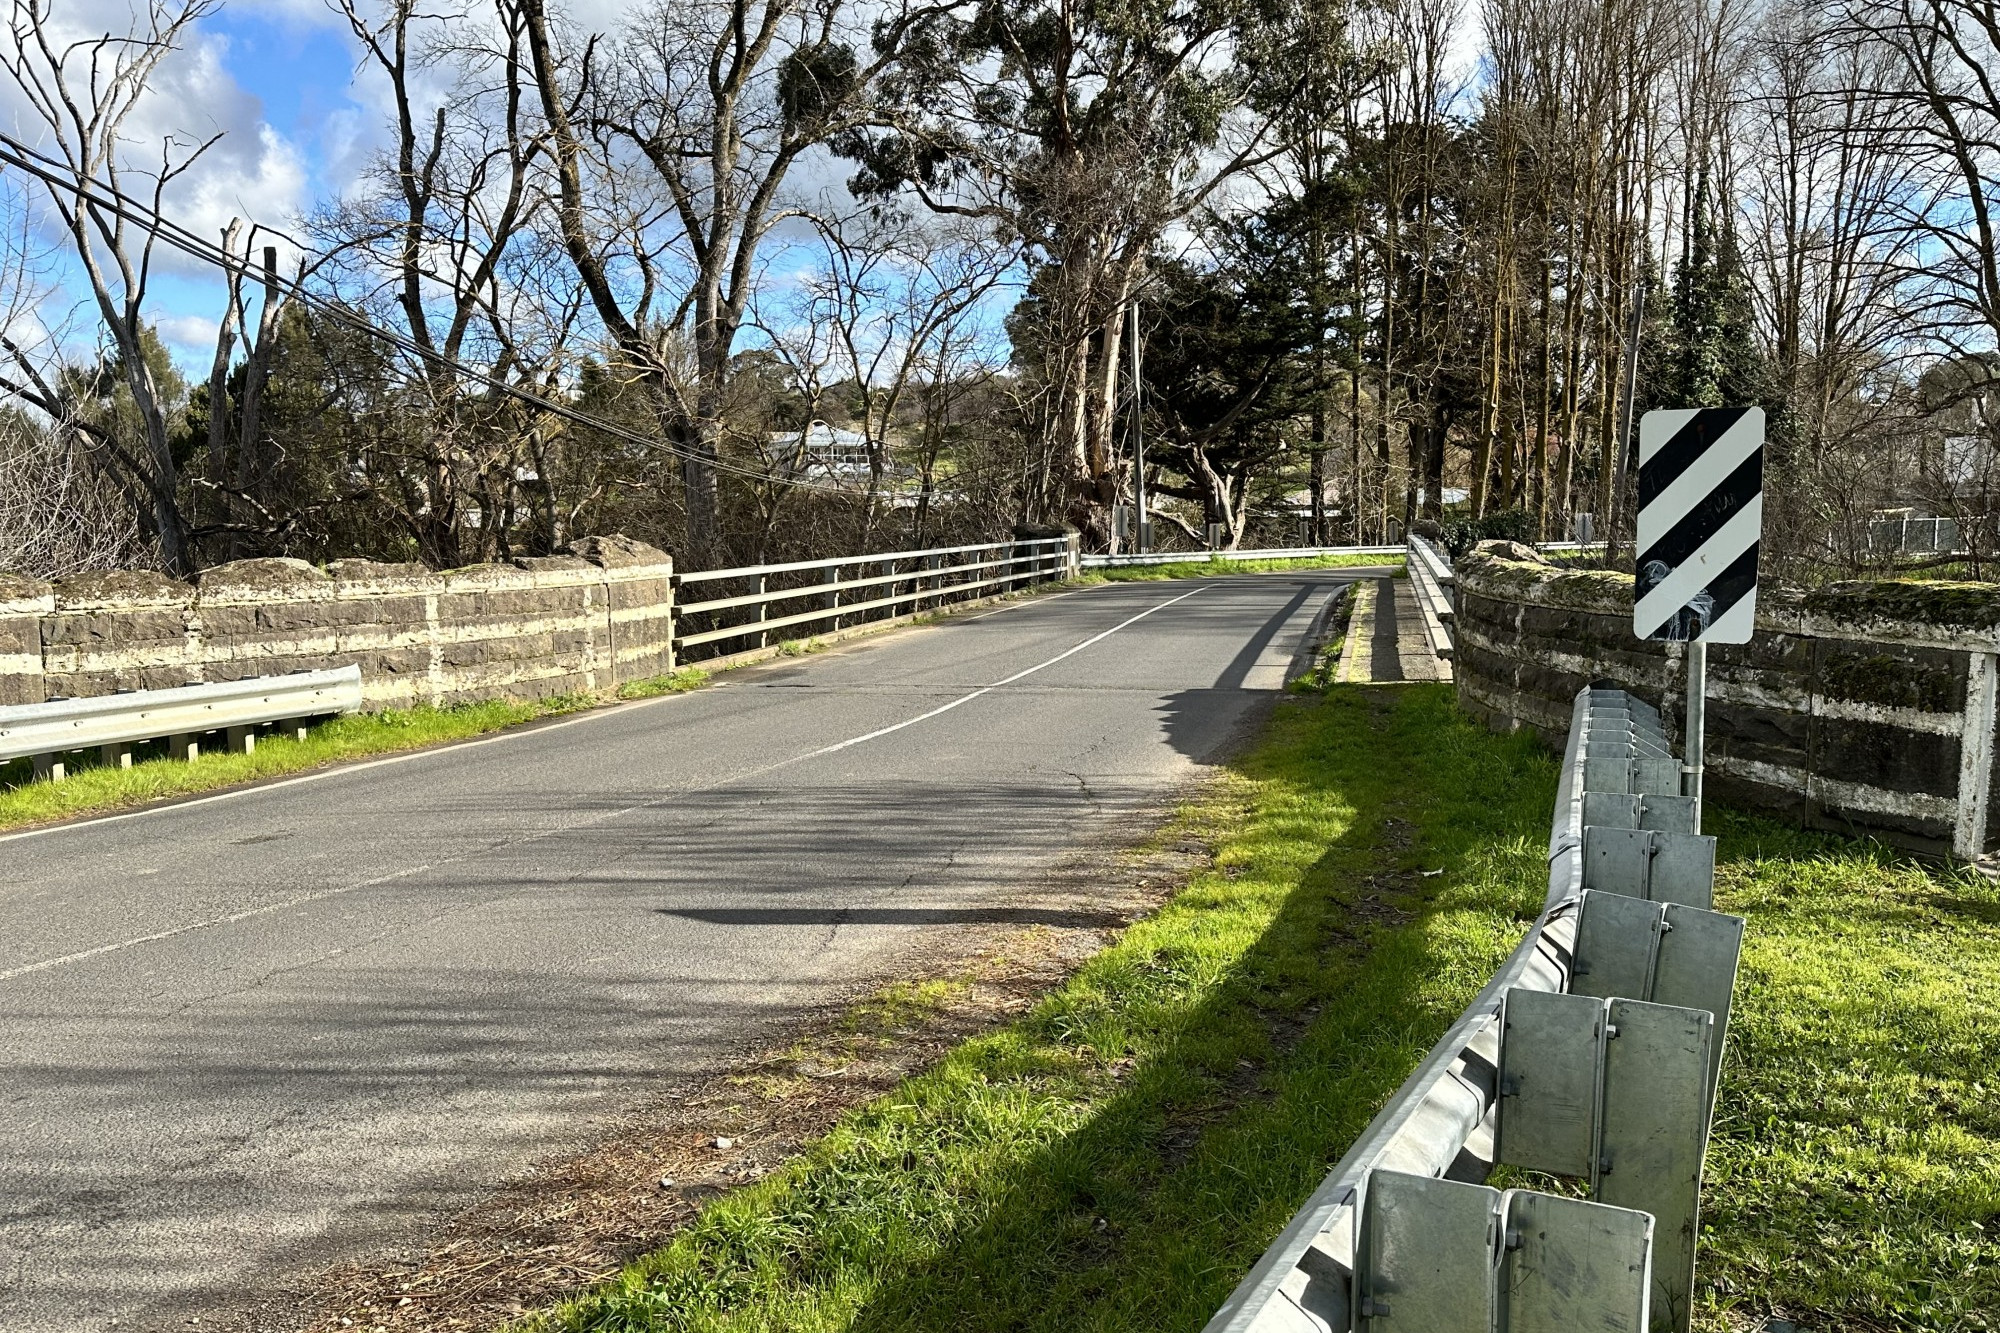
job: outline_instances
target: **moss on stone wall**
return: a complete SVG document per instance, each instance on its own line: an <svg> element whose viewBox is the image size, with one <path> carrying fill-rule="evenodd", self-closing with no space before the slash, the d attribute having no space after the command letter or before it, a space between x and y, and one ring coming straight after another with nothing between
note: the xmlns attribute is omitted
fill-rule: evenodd
<svg viewBox="0 0 2000 1333"><path fill-rule="evenodd" d="M1802 602L1809 613L1834 619L1860 623L1887 620L1950 628L1992 629L2000 626L2000 584L1986 583L1902 580L1834 583L1805 594Z"/></svg>
<svg viewBox="0 0 2000 1333"><path fill-rule="evenodd" d="M1523 601L1539 605L1612 614L1630 614L1634 577L1617 571L1562 569L1540 558L1532 549L1512 542L1485 542L1455 563L1455 574L1461 584L1493 599Z"/></svg>
<svg viewBox="0 0 2000 1333"><path fill-rule="evenodd" d="M1831 697L1846 701L1938 712L1954 712L1960 705L1958 691L1964 672L1920 668L1906 658L1888 654L1841 654L1828 656L1819 664L1820 692Z"/></svg>

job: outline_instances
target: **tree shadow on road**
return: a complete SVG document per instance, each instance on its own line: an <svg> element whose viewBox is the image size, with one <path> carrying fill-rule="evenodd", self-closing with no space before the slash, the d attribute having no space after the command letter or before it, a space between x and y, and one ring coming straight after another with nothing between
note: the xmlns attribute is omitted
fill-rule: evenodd
<svg viewBox="0 0 2000 1333"><path fill-rule="evenodd" d="M1196 1330L1488 975L1540 903L1546 872L1541 852L1554 767L1524 740L1487 737L1454 716L1444 689L1338 690L1324 699L1294 701L1278 712L1268 741L1237 762L1225 796L1242 825L1225 839L1217 866L1011 1029L974 1042L885 1102L859 1113L778 1183L719 1203L677 1243L561 1317L572 1328L971 1330Z"/></svg>

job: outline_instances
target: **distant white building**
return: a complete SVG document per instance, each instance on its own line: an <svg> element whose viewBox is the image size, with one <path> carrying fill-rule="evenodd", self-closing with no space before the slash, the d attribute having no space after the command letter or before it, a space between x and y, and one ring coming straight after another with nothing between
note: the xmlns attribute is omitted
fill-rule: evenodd
<svg viewBox="0 0 2000 1333"><path fill-rule="evenodd" d="M832 427L824 421L814 419L803 431L773 432L770 437L774 454L787 456L803 442L802 470L820 469L838 477L864 476L869 472L871 455L870 441L864 433Z"/></svg>

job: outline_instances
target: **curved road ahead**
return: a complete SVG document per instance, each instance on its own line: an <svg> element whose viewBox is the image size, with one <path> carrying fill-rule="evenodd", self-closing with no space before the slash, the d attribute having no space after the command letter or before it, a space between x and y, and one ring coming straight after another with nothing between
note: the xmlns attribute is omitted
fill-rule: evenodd
<svg viewBox="0 0 2000 1333"><path fill-rule="evenodd" d="M710 691L592 712L561 723L120 817L0 839L0 1329L28 1333L174 1324L228 1294L410 1237L551 1150L575 1146L580 1127L718 1063L881 972L930 930L1005 909L1016 889L1159 800L1246 735L1346 571L1105 585L879 638L810 659L728 673Z"/></svg>

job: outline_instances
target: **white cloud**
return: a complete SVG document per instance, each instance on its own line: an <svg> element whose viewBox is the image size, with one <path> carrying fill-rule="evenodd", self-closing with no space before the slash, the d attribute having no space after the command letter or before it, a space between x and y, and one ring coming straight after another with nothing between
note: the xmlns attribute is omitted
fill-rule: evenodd
<svg viewBox="0 0 2000 1333"><path fill-rule="evenodd" d="M185 360L191 361L213 356L219 328L217 319L197 315L175 315L159 318L156 328L161 339Z"/></svg>
<svg viewBox="0 0 2000 1333"><path fill-rule="evenodd" d="M261 103L243 89L226 67L227 39L195 28L182 33L183 47L164 56L119 129L126 192L151 199L150 177L162 160L183 163L196 146L214 140L187 171L167 187L162 207L173 218L204 238L216 236L232 215L284 225L307 200L307 178L298 150L264 120ZM52 4L48 28L56 49L87 34L135 31L142 23L129 6L113 0L84 0L80 3ZM0 115L19 137L47 152L54 147L53 135L11 81L0 80ZM204 269L200 261L162 252L155 261L164 268L196 276ZM90 77L86 61L72 59L66 83L81 96Z"/></svg>

